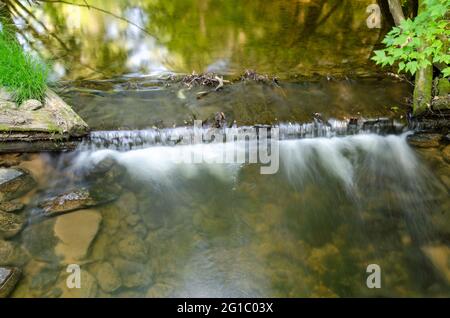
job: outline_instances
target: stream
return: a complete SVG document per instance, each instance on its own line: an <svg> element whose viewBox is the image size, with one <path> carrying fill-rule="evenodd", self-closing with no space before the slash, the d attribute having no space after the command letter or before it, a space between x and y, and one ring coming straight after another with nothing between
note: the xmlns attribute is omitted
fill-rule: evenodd
<svg viewBox="0 0 450 318"><path fill-rule="evenodd" d="M194 0L160 1L90 1L147 28L149 35L134 26L94 10L47 3L33 10L68 47L62 50L57 39L43 36L37 24L23 30L47 57L53 56L53 75L59 84L52 86L93 129L73 150L60 153L28 153L0 155L0 162L25 169L36 179L36 187L18 200L26 206L20 213L26 220L22 232L7 241L14 246L10 263L22 269L22 276L11 297L450 297L450 218L450 162L448 141L412 148L405 117L412 85L379 71L369 59L386 29L367 29L365 7L373 1L206 1ZM195 120L211 123L218 112L224 114L226 125L220 128L223 132L278 128L280 133L264 146L278 145L273 159L278 160L275 173L261 174L264 163L235 162L217 163L219 157L250 154L252 147L234 140L223 143L191 140ZM201 86L189 87L175 79L194 72L215 72L230 82L220 90ZM247 68L279 78L278 85L240 79ZM380 266L382 288L368 289L366 269L372 263ZM69 289L66 283L70 263L81 267L81 288ZM180 159L200 155L205 160L191 164ZM207 134L212 126L202 125L198 131ZM348 125L351 118L358 118L353 128Z"/></svg>

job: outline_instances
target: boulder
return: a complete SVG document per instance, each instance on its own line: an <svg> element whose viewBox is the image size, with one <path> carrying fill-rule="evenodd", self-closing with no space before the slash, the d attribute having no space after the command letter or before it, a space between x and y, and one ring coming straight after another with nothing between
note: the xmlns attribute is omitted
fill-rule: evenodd
<svg viewBox="0 0 450 318"><path fill-rule="evenodd" d="M10 238L14 236L20 232L23 228L25 224L25 218L22 216L10 213L0 211L0 238Z"/></svg>
<svg viewBox="0 0 450 318"><path fill-rule="evenodd" d="M110 263L106 262L101 262L103 263L95 264L93 272L97 279L98 284L103 291L107 293L111 293L119 289L122 285L122 281L119 273Z"/></svg>
<svg viewBox="0 0 450 318"><path fill-rule="evenodd" d="M42 210L43 214L47 216L53 216L72 211L92 207L114 201L118 196L117 189L111 189L111 187L106 186L102 189L93 189L83 188L67 192L45 200L38 205Z"/></svg>
<svg viewBox="0 0 450 318"><path fill-rule="evenodd" d="M414 147L425 148L439 147L441 139L442 139L442 135L438 134L430 133L416 133L407 137L407 140L410 145Z"/></svg>
<svg viewBox="0 0 450 318"><path fill-rule="evenodd" d="M75 213L65 214L57 217L54 227L54 234L59 240L55 248L55 254L62 258L65 263L70 263L82 260L87 256L89 249L98 232L102 218L100 212L93 210L82 210Z"/></svg>
<svg viewBox="0 0 450 318"><path fill-rule="evenodd" d="M21 273L20 269L16 268L4 267L0 267L0 298L5 298L9 296L14 289L18 282L20 278Z"/></svg>
<svg viewBox="0 0 450 318"><path fill-rule="evenodd" d="M43 105L41 101L34 99L30 99L25 101L21 104L20 109L26 111L35 111L43 107Z"/></svg>
<svg viewBox="0 0 450 318"><path fill-rule="evenodd" d="M15 168L0 168L0 201L6 201L17 198L23 195L28 192L35 187L36 183L34 179L30 176L28 172L23 169Z"/></svg>

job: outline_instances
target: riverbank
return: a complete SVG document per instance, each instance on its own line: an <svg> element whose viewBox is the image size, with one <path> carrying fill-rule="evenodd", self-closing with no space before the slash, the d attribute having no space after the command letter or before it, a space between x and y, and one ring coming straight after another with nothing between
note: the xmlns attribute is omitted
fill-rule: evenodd
<svg viewBox="0 0 450 318"><path fill-rule="evenodd" d="M28 100L19 105L14 102L12 95L3 90L0 99L0 153L11 152L28 152L62 150L69 149L73 146L72 142L88 134L89 128L87 124L75 113L71 107L67 104L54 92L48 89L43 102L36 100Z"/></svg>

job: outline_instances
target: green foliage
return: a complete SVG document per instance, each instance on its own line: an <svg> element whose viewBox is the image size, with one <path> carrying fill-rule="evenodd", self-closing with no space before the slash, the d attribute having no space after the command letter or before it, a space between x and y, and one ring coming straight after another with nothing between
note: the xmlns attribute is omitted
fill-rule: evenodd
<svg viewBox="0 0 450 318"><path fill-rule="evenodd" d="M450 76L450 59L448 41L450 35L449 22L446 17L450 8L450 0L423 0L424 8L417 16L414 20L408 19L402 22L399 27L394 27L386 36L382 42L386 45L385 49L375 51L375 56L371 57L377 64L384 66L398 63L398 72L408 72L413 75L419 69L433 63L442 63L448 66L443 71L444 78Z"/></svg>
<svg viewBox="0 0 450 318"><path fill-rule="evenodd" d="M43 100L47 86L47 79L49 71L49 67L30 54L24 51L20 44L16 40L12 31L7 30L6 24L2 23L2 29L0 29L0 87L4 87L12 93L16 102L19 104L28 99L34 99Z"/></svg>

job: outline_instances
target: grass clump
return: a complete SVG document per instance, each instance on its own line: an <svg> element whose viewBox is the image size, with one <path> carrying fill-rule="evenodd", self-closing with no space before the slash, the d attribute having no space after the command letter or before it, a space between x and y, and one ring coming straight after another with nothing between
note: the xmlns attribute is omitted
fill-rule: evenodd
<svg viewBox="0 0 450 318"><path fill-rule="evenodd" d="M12 93L15 101L19 105L24 101L30 99L35 99L43 101L47 87L47 80L49 72L48 65L40 61L29 53L25 52L14 36L14 33L9 31L2 22L0 32L0 86Z"/></svg>

